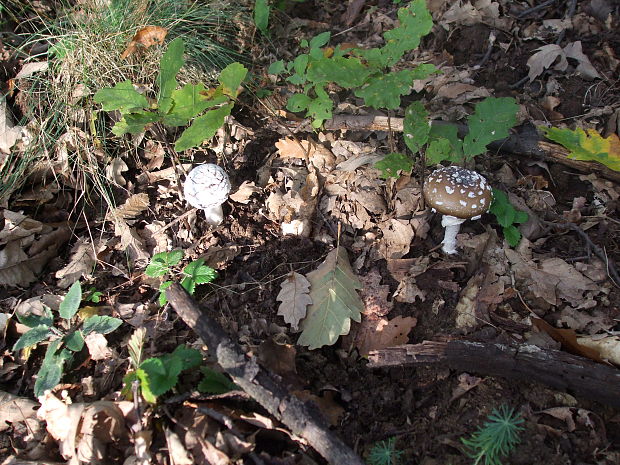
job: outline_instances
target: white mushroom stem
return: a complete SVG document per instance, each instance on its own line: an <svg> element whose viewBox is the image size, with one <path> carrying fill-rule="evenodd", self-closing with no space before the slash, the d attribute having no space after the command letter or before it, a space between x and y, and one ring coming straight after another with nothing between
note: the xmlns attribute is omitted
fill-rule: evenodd
<svg viewBox="0 0 620 465"><path fill-rule="evenodd" d="M206 223L212 226L217 226L223 222L224 216L222 207L222 203L217 205L214 205L203 209L205 215Z"/></svg>
<svg viewBox="0 0 620 465"><path fill-rule="evenodd" d="M448 254L453 254L457 253L456 244L456 237L460 228L460 226L466 219L456 217L449 215L442 215L442 225L445 229L444 238L442 242L442 251Z"/></svg>

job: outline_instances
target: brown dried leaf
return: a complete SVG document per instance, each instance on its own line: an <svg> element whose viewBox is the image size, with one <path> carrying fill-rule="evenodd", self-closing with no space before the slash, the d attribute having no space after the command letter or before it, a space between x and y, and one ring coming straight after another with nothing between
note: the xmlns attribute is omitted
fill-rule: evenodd
<svg viewBox="0 0 620 465"><path fill-rule="evenodd" d="M62 288L67 288L72 284L83 276L88 276L93 270L97 262L96 254L101 248L100 244L94 245L82 238L80 238L73 247L71 251L71 257L69 263L63 268L56 272L55 277L59 280L57 285Z"/></svg>
<svg viewBox="0 0 620 465"><path fill-rule="evenodd" d="M299 322L306 316L307 306L311 304L312 300L309 295L310 283L303 275L295 272L290 272L281 284L281 289L276 300L281 302L278 309L278 315L283 316L286 323L291 325L292 331L298 331L299 327Z"/></svg>
<svg viewBox="0 0 620 465"><path fill-rule="evenodd" d="M154 170L160 169L163 164L165 157L165 151L161 143L152 140L148 140L145 145L144 152L144 156L149 160L145 168L149 171Z"/></svg>
<svg viewBox="0 0 620 465"><path fill-rule="evenodd" d="M107 345L107 340L103 334L97 333L89 333L85 338L85 343L88 349L91 359L96 361L100 360L104 360L112 357L112 353Z"/></svg>
<svg viewBox="0 0 620 465"><path fill-rule="evenodd" d="M329 424L333 426L337 425L341 416L345 413L345 409L336 402L334 398L334 393L331 391L325 391L321 397L317 396L306 390L301 391L293 391L291 392L304 401L309 401L315 404L329 423Z"/></svg>
<svg viewBox="0 0 620 465"><path fill-rule="evenodd" d="M408 337L411 329L415 327L417 323L417 319L413 317L408 317L398 316L388 321L386 318L373 319L365 318L361 323L357 331L354 344L358 348L360 355L365 356L372 351L405 344L408 342Z"/></svg>
<svg viewBox="0 0 620 465"><path fill-rule="evenodd" d="M581 346L587 347L597 352L601 358L617 365L620 365L620 338L617 336L599 337L601 336L584 336L582 337L577 337L577 343Z"/></svg>
<svg viewBox="0 0 620 465"><path fill-rule="evenodd" d="M11 423L23 422L27 419L36 417L36 408L40 405L36 402L27 398L17 396L0 390L0 432L5 431L11 427Z"/></svg>
<svg viewBox="0 0 620 465"><path fill-rule="evenodd" d="M108 214L108 219L114 221L130 219L134 218L149 208L149 199L148 194L144 193L131 195L125 202L124 204L111 210Z"/></svg>
<svg viewBox="0 0 620 465"><path fill-rule="evenodd" d="M539 50L527 60L527 65L529 68L528 76L531 82L538 76L543 73L543 71L551 66L559 56L560 60L554 67L555 70L565 71L568 65L564 52L560 46L555 44L547 44L535 50Z"/></svg>
<svg viewBox="0 0 620 465"><path fill-rule="evenodd" d="M122 172L127 171L129 169L126 163L119 157L112 160L105 168L106 178L110 181L122 186L126 185L126 179L122 176Z"/></svg>
<svg viewBox="0 0 620 465"><path fill-rule="evenodd" d="M305 140L298 142L293 138L286 137L275 143L280 158L298 158L304 160L308 160L319 172L324 173L331 171L335 166L336 159L331 151L321 144L310 140Z"/></svg>
<svg viewBox="0 0 620 465"><path fill-rule="evenodd" d="M393 302L387 300L390 293L389 285L379 285L382 277L377 268L373 268L365 276L359 276L359 279L362 284L362 288L360 291L360 296L365 306L364 315L378 317L387 315L392 310Z"/></svg>
<svg viewBox="0 0 620 465"><path fill-rule="evenodd" d="M256 186L254 182L244 181L238 189L228 197L235 202L244 204L248 204L253 193L260 192L263 190Z"/></svg>
<svg viewBox="0 0 620 465"><path fill-rule="evenodd" d="M147 48L158 44L162 44L168 32L168 30L162 27L156 26L145 26L136 33L131 41L121 55L119 59L123 60L136 52L140 46Z"/></svg>
<svg viewBox="0 0 620 465"><path fill-rule="evenodd" d="M603 361L599 352L595 349L579 343L577 339L577 335L573 329L565 329L555 328L545 321L538 318L532 318L532 324L539 330L547 333L555 340L561 343L564 350L572 354L588 358L595 361L602 363Z"/></svg>

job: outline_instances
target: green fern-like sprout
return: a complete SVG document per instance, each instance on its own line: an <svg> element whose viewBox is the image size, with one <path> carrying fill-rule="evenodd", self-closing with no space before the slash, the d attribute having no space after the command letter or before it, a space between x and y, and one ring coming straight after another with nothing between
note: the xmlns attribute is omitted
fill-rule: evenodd
<svg viewBox="0 0 620 465"><path fill-rule="evenodd" d="M369 453L367 459L369 465L396 465L400 463L400 460L404 452L397 449L395 443L397 438L393 437L387 440L380 441L374 444Z"/></svg>
<svg viewBox="0 0 620 465"><path fill-rule="evenodd" d="M501 458L508 455L512 450L520 441L519 434L524 428L520 426L524 420L519 414L515 414L513 409L503 404L499 409L494 409L487 419L483 426L468 439L461 438L462 443L468 448L467 455L475 460L474 465L481 463L488 465L502 465Z"/></svg>

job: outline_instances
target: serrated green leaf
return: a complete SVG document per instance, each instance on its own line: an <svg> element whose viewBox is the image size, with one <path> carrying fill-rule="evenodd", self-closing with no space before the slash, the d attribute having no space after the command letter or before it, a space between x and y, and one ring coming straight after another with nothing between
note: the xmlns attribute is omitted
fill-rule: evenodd
<svg viewBox="0 0 620 465"><path fill-rule="evenodd" d="M292 63L293 71L297 74L301 74L305 75L306 68L308 64L309 60L309 55L305 54L300 54L294 59Z"/></svg>
<svg viewBox="0 0 620 465"><path fill-rule="evenodd" d="M142 396L147 403L154 404L157 402L157 396L151 392L150 381L149 376L146 371L139 368L135 372L135 379L138 379L140 383L140 389ZM128 377L128 382L133 381L134 376Z"/></svg>
<svg viewBox="0 0 620 465"><path fill-rule="evenodd" d="M134 331L129 339L127 346L131 364L135 368L139 367L142 360L142 356L144 345L146 338L146 330L143 326Z"/></svg>
<svg viewBox="0 0 620 465"><path fill-rule="evenodd" d="M350 88L357 87L363 84L371 72L368 68L364 66L358 58L346 58L342 57L328 58L322 56L317 60L312 60L308 63L306 77L311 82L317 84L325 84L333 82L344 88Z"/></svg>
<svg viewBox="0 0 620 465"><path fill-rule="evenodd" d="M310 49L316 49L322 47L328 43L331 37L331 32L327 31L322 33L321 33L311 39L308 45Z"/></svg>
<svg viewBox="0 0 620 465"><path fill-rule="evenodd" d="M127 80L116 84L113 88L104 88L97 91L94 97L94 101L101 104L104 111L112 111L117 110L126 113L148 107L148 102L146 98L135 90L133 85L130 80Z"/></svg>
<svg viewBox="0 0 620 465"><path fill-rule="evenodd" d="M64 337L63 339L66 347L73 352L77 352L81 351L84 346L84 338L81 332L78 330L72 332Z"/></svg>
<svg viewBox="0 0 620 465"><path fill-rule="evenodd" d="M439 138L431 141L428 146L425 153L427 165L434 165L446 160L449 161L456 162L459 158L454 157L451 144L447 139L443 138Z"/></svg>
<svg viewBox="0 0 620 465"><path fill-rule="evenodd" d="M422 37L430 32L433 25L432 18L426 6L425 0L413 0L407 7L398 9L398 18L400 23L398 27L384 33L386 44L382 49L382 64L389 67L394 65L398 62L405 52L412 50L418 47Z"/></svg>
<svg viewBox="0 0 620 465"><path fill-rule="evenodd" d="M115 330L122 324L122 320L113 317L101 315L95 315L91 317L84 320L82 332L83 331L84 336L94 332L105 335Z"/></svg>
<svg viewBox="0 0 620 465"><path fill-rule="evenodd" d="M180 344L182 345L177 346L173 352L165 357L176 357L180 359L182 363L182 371L194 368L198 366L202 363L202 355L199 350L189 347L184 344Z"/></svg>
<svg viewBox="0 0 620 465"><path fill-rule="evenodd" d="M416 101L409 105L406 110L403 125L403 137L406 145L414 154L418 153L427 142L429 137L430 128L428 114L422 102Z"/></svg>
<svg viewBox="0 0 620 465"><path fill-rule="evenodd" d="M201 284L213 281L217 276L217 272L213 269L203 264L205 259L201 258L190 263L183 269L183 273L186 277L182 280L181 285L190 295L194 295L196 284Z"/></svg>
<svg viewBox="0 0 620 465"><path fill-rule="evenodd" d="M51 331L49 326L45 325L39 325L32 328L21 336L14 345L12 350L15 352L16 351L24 348L33 346L47 339L51 335Z"/></svg>
<svg viewBox="0 0 620 465"><path fill-rule="evenodd" d="M165 281L160 285L159 290L160 292L158 300L160 306L164 306L168 301L167 299L165 290L170 287L173 283L173 281Z"/></svg>
<svg viewBox="0 0 620 465"><path fill-rule="evenodd" d="M177 88L178 84L176 80L176 76L184 64L183 56L185 48L183 40L178 37L169 43L167 51L163 55L160 62L160 71L156 81L159 91L158 98L159 110L162 115L167 114L170 110L173 104L171 97L173 91Z"/></svg>
<svg viewBox="0 0 620 465"><path fill-rule="evenodd" d="M199 146L206 140L210 140L224 123L225 119L230 113L234 104L228 104L217 109L209 111L203 115L197 118L193 121L191 126L186 129L175 143L175 150L180 152L190 148Z"/></svg>
<svg viewBox="0 0 620 465"><path fill-rule="evenodd" d="M248 70L242 64L235 62L230 64L222 70L218 79L222 86L223 94L236 98L238 94L238 88L246 77Z"/></svg>
<svg viewBox="0 0 620 465"><path fill-rule="evenodd" d="M289 111L295 112L299 112L305 110L307 110L309 105L311 101L310 97L304 94L294 94L289 97L286 107Z"/></svg>
<svg viewBox="0 0 620 465"><path fill-rule="evenodd" d="M62 318L69 320L73 317L79 308L82 298L82 293L80 281L76 281L69 289L67 293L64 297L59 306L59 313Z"/></svg>
<svg viewBox="0 0 620 465"><path fill-rule="evenodd" d="M470 115L468 119L469 131L463 142L463 149L464 155L468 158L485 152L488 144L494 141L508 137L509 131L516 123L516 117L519 107L513 98L507 97L498 98L488 97L476 105L474 114Z"/></svg>
<svg viewBox="0 0 620 465"><path fill-rule="evenodd" d="M158 396L163 394L174 387L178 381L178 377L182 370L182 360L177 357L173 357L166 359L155 357L144 360L137 371L138 376L140 380L143 391L146 389L154 396Z"/></svg>
<svg viewBox="0 0 620 465"><path fill-rule="evenodd" d="M201 367L201 370L204 375L197 388L199 392L217 395L239 389L239 387L234 383L224 374L213 370L207 367Z"/></svg>
<svg viewBox="0 0 620 465"><path fill-rule="evenodd" d="M119 137L125 134L138 134L145 131L147 125L155 122L159 120L160 116L156 113L145 111L140 112L124 114L122 118L116 123L112 129L113 134Z"/></svg>
<svg viewBox="0 0 620 465"><path fill-rule="evenodd" d="M595 129L588 129L587 132L580 128L575 130L555 128L548 128L540 127L547 138L562 145L570 151L569 158L585 161L595 161L602 164L615 171L620 171L620 139L616 134L612 134L604 139Z"/></svg>
<svg viewBox="0 0 620 465"><path fill-rule="evenodd" d="M53 325L53 315L51 310L48 306L43 306L44 311L44 315L37 315L32 313L24 314L16 313L17 318L19 322L30 328L34 328L36 326L43 325L48 327Z"/></svg>
<svg viewBox="0 0 620 465"><path fill-rule="evenodd" d="M364 305L356 291L362 288L350 265L347 253L343 247L339 247L328 254L324 262L315 270L306 275L311 284L310 296L313 302L307 309L307 314L301 325L303 330L297 344L307 346L311 349L334 344L341 335L349 334L351 318L359 323Z"/></svg>
<svg viewBox="0 0 620 465"><path fill-rule="evenodd" d="M518 228L513 225L511 225L502 229L504 237L507 241L511 247L516 247L520 241L522 236Z"/></svg>
<svg viewBox="0 0 620 465"><path fill-rule="evenodd" d="M400 107L401 96L409 94L412 89L414 71L410 70L402 70L400 71L384 74L371 78L366 85L354 92L357 97L363 98L366 105L375 108L396 109Z"/></svg>
<svg viewBox="0 0 620 465"><path fill-rule="evenodd" d="M277 75L281 74L285 69L285 64L283 60L279 60L275 62L274 62L269 66L268 70L268 74Z"/></svg>
<svg viewBox="0 0 620 465"><path fill-rule="evenodd" d="M168 252L161 252L154 255L151 260L145 271L146 274L151 277L159 277L163 276L170 271L171 267L180 263L184 255L183 250L175 250Z"/></svg>
<svg viewBox="0 0 620 465"><path fill-rule="evenodd" d="M180 89L176 89L172 92L171 97L173 104L168 114L165 115L163 120L164 124L177 127L187 125L191 119L210 107L214 105L206 95L207 90L203 83L197 84L186 84Z"/></svg>
<svg viewBox="0 0 620 465"><path fill-rule="evenodd" d="M462 163L463 154L462 147L462 142L458 136L458 128L453 124L435 124L430 127L429 138L431 140L438 140L443 138L448 140L452 149L452 153L449 159L445 159L452 161L457 164Z"/></svg>
<svg viewBox="0 0 620 465"><path fill-rule="evenodd" d="M518 244L521 238L521 233L515 225L526 222L529 219L527 213L515 209L510 202L506 194L502 190L493 189L493 200L489 211L495 216L497 221L502 227L504 236L510 245L514 247Z"/></svg>
<svg viewBox="0 0 620 465"><path fill-rule="evenodd" d="M399 153L390 153L384 157L381 161L376 162L374 165L375 168L381 171L380 177L384 179L391 177L397 178L399 176L398 171L409 172L413 169L413 160L405 154Z"/></svg>
<svg viewBox="0 0 620 465"><path fill-rule="evenodd" d="M268 33L268 26L270 10L270 6L267 0L255 0L253 17L256 28L260 31L265 35L269 34Z"/></svg>

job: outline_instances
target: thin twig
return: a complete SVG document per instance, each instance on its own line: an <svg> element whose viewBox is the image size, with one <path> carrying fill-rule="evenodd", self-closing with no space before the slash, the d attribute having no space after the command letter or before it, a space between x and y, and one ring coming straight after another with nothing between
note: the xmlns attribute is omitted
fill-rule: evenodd
<svg viewBox="0 0 620 465"><path fill-rule="evenodd" d="M543 9L551 5L557 1L558 0L548 0L536 6L535 6L522 11L518 16L517 14L517 19L521 19L526 16L533 13Z"/></svg>

